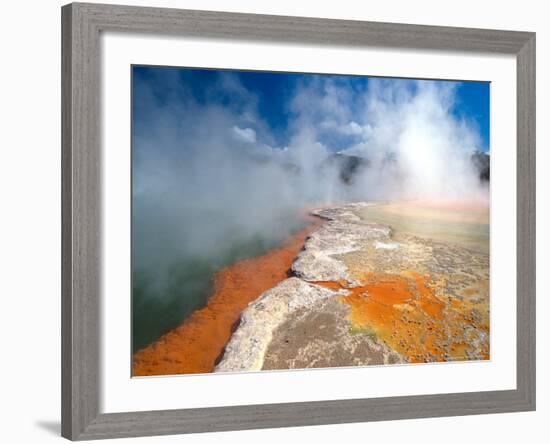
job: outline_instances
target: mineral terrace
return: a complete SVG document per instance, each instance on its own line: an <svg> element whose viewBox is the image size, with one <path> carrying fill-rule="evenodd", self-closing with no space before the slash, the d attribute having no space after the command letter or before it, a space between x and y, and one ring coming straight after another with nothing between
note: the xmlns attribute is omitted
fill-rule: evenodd
<svg viewBox="0 0 550 444"><path fill-rule="evenodd" d="M327 221L307 237L304 248L293 263L288 278L265 292L242 312L239 323L214 371L250 371L264 369L310 368L417 362L430 362L489 359L489 248L472 248L466 243L448 241L444 238L432 238L394 229L389 225L371 222L370 212L373 204L355 203L314 210L313 214Z"/></svg>

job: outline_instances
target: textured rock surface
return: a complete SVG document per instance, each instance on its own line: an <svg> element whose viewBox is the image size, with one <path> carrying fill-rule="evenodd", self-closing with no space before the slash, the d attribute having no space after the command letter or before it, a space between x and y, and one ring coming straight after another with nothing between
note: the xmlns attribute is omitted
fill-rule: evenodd
<svg viewBox="0 0 550 444"><path fill-rule="evenodd" d="M265 354L262 370L314 368L352 366L393 364L406 362L403 358L387 346L370 331L354 330L350 322L350 307L333 298L330 298L308 309L299 309L290 314L284 322L280 324L274 332L273 337Z"/></svg>
<svg viewBox="0 0 550 444"><path fill-rule="evenodd" d="M305 247L291 267L295 275L307 281L345 281L353 286L358 284L349 275L346 265L338 256L365 248L376 241L389 241L391 230L384 226L365 222L354 213L369 204L349 204L338 207L316 210L311 213L329 221L310 235L306 241Z"/></svg>
<svg viewBox="0 0 550 444"><path fill-rule="evenodd" d="M322 303L322 301L332 297L345 295L349 292L344 290L334 291L305 282L294 277L283 281L273 288L267 291L259 298L248 306L241 315L240 324L227 345L221 362L216 366L215 371L254 371L262 368L265 353L275 330L292 312L301 309L307 310Z"/></svg>
<svg viewBox="0 0 550 444"><path fill-rule="evenodd" d="M324 288L314 282L331 281L345 282L349 289L360 284L350 277L345 262L341 260L341 255L372 246L374 242L390 242L391 230L387 227L366 222L355 214L369 204L359 203L315 210L311 213L328 221L311 234L306 240L304 248L291 267L294 277L289 278L266 292L243 311L239 325L226 347L222 359L214 371L251 371L263 369L344 366L404 362L403 358L388 347L370 332L354 331L349 319L350 309L338 299L349 294L349 290ZM286 331L291 332L292 343L287 341ZM270 356L266 359L268 347Z"/></svg>
<svg viewBox="0 0 550 444"><path fill-rule="evenodd" d="M364 247L338 257L346 266L350 279L360 283L344 301L352 307L352 324L359 329L365 328L372 329L382 341L411 362L435 362L459 360L484 360L490 357L489 327L490 323L488 221L488 209L446 203L439 207L421 203L391 203L360 208L355 212L359 219L391 224L392 228L391 239L374 241L370 246L367 242ZM364 292L369 293L368 299L359 296Z"/></svg>
<svg viewBox="0 0 550 444"><path fill-rule="evenodd" d="M482 235L489 222L483 223L484 214L462 207L426 207L421 204L407 203L400 208L392 204L348 204L312 211L327 222L309 235L291 270L296 277L290 278L265 293L242 313L241 322L226 348L223 358L215 371L245 371L265 369L314 368L413 362L436 362L456 360L489 359L489 260L488 241ZM390 230L389 225L409 228L413 230Z"/></svg>

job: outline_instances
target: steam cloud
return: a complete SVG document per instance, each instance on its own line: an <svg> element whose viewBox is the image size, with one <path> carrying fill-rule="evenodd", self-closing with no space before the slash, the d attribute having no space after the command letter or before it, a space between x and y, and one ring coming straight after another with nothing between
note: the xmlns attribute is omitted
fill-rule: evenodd
<svg viewBox="0 0 550 444"><path fill-rule="evenodd" d="M134 120L133 145L133 265L135 270L147 270L160 289L173 263L183 256L195 256L210 260L242 239L257 237L273 240L283 239L293 227L283 221L303 207L345 200L434 199L488 199L488 194L471 162L471 155L482 148L476 124L453 114L457 84L450 82L369 79L368 85L346 77L305 76L295 84L287 100L288 123L283 131L273 129L260 112L260 98L241 83L239 77L228 72L219 72L216 83L204 85L200 98L179 80L175 72L162 72L163 97L145 80L135 79L134 86ZM338 164L329 160L336 153L368 158L368 166L357 171L350 182L343 181Z"/></svg>

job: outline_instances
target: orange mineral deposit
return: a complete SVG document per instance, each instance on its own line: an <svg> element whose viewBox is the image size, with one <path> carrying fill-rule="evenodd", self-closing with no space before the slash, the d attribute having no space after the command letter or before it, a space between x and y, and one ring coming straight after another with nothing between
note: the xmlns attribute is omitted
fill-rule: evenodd
<svg viewBox="0 0 550 444"><path fill-rule="evenodd" d="M321 222L318 218L310 218L311 225L293 235L281 246L261 256L240 261L219 271L214 278L214 289L205 307L194 312L178 327L164 335L152 344L134 354L132 370L133 376L141 376L207 373L213 370L218 359L222 356L224 349L239 321L241 312L264 292L288 277L288 272L294 260L303 246L306 238Z"/></svg>

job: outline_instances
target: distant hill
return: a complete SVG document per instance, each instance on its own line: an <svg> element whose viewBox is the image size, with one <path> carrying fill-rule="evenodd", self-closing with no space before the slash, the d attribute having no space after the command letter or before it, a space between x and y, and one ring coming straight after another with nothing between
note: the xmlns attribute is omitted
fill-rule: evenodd
<svg viewBox="0 0 550 444"><path fill-rule="evenodd" d="M334 168L338 171L340 180L345 184L349 185L353 183L355 177L372 166L372 161L367 158L353 155L349 155L342 153L335 153L328 156L321 167ZM471 155L472 164L479 176L480 182L488 182L490 179L490 155L482 152L477 152ZM287 161L283 166L286 170L292 174L299 174L300 167ZM383 164L388 165L394 163L396 160L394 156L389 155L383 160ZM268 161L264 159L256 161L263 163Z"/></svg>
<svg viewBox="0 0 550 444"><path fill-rule="evenodd" d="M479 177L481 181L490 181L490 155L482 152L477 152L472 155L472 161L475 167L479 173Z"/></svg>
<svg viewBox="0 0 550 444"><path fill-rule="evenodd" d="M354 176L369 167L372 162L368 159L356 156L336 153L329 156L326 161L327 166L337 167L339 173L339 177L343 183L348 184L352 183Z"/></svg>
<svg viewBox="0 0 550 444"><path fill-rule="evenodd" d="M357 156L336 153L329 156L326 161L327 164L338 168L340 178L344 184L351 184L356 175L369 167L372 163L369 159ZM480 181L487 182L490 180L490 157L488 154L481 152L476 152L471 156L471 160L475 169L478 173ZM385 163L389 164L396 161L394 157L388 156L384 161Z"/></svg>

